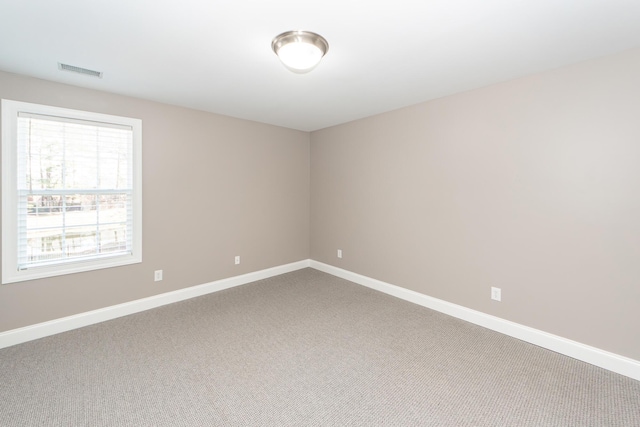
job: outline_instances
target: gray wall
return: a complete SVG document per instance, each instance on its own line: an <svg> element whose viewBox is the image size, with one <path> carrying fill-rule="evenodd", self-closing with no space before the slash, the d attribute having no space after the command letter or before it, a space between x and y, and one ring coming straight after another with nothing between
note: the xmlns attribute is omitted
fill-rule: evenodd
<svg viewBox="0 0 640 427"><path fill-rule="evenodd" d="M111 94L0 72L0 98L17 100L138 118L143 120L143 263L135 265L0 286L0 332L65 316L309 258L309 133L302 132ZM153 282L153 273L157 268L164 270L164 281ZM234 255L241 255L241 265L234 265Z"/></svg>
<svg viewBox="0 0 640 427"><path fill-rule="evenodd" d="M449 97L311 133L307 133L0 72L0 97L143 119L143 264L0 286L0 332L11 329L303 259L313 259L639 360L640 278L640 49ZM503 288L503 303L489 300L490 285ZM153 283L153 270L164 269L164 281ZM242 265L233 265L233 256L242 255ZM336 259L336 249L344 250L344 259Z"/></svg>
<svg viewBox="0 0 640 427"><path fill-rule="evenodd" d="M452 96L311 133L311 255L313 259L639 360L640 348L640 49ZM502 288L502 303L490 301L490 285ZM336 249L343 249L343 259L336 259Z"/></svg>

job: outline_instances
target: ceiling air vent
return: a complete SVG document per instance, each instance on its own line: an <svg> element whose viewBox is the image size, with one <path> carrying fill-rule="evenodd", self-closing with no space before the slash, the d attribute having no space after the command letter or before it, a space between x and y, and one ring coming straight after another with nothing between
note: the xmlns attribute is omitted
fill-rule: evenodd
<svg viewBox="0 0 640 427"><path fill-rule="evenodd" d="M60 70L72 72L86 75L94 77L102 78L102 72L97 71L84 68L66 64L58 63L58 67Z"/></svg>

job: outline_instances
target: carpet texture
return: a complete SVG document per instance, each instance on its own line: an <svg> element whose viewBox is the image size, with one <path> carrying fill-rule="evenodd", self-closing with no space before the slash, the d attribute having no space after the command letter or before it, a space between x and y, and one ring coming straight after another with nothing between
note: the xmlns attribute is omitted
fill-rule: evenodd
<svg viewBox="0 0 640 427"><path fill-rule="evenodd" d="M640 382L360 286L312 269L306 269L0 350L0 426L457 426L640 426Z"/></svg>

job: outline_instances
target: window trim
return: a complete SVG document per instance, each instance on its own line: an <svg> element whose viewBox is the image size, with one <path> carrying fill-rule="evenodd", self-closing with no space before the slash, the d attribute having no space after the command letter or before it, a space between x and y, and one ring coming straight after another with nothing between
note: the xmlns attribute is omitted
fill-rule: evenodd
<svg viewBox="0 0 640 427"><path fill-rule="evenodd" d="M142 262L142 121L138 119L44 105L3 99L1 103L2 146L2 284L11 283L133 264ZM18 270L17 250L18 246L17 209L18 198L17 177L17 126L19 112L62 117L81 120L129 126L133 129L133 171L132 206L133 214L132 253L102 257L98 259L70 261L66 260L54 265L41 266L23 270Z"/></svg>

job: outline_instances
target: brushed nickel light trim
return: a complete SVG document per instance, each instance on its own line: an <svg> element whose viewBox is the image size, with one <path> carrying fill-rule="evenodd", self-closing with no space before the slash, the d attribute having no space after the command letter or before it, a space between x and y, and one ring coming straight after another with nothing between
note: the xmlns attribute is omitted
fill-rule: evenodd
<svg viewBox="0 0 640 427"><path fill-rule="evenodd" d="M274 52L288 69L296 73L307 73L316 67L328 51L329 45L327 41L320 35L312 32L297 30L284 32L273 39L271 45ZM291 55L295 53L300 53L305 55L304 57ZM294 53L291 47L295 49Z"/></svg>

